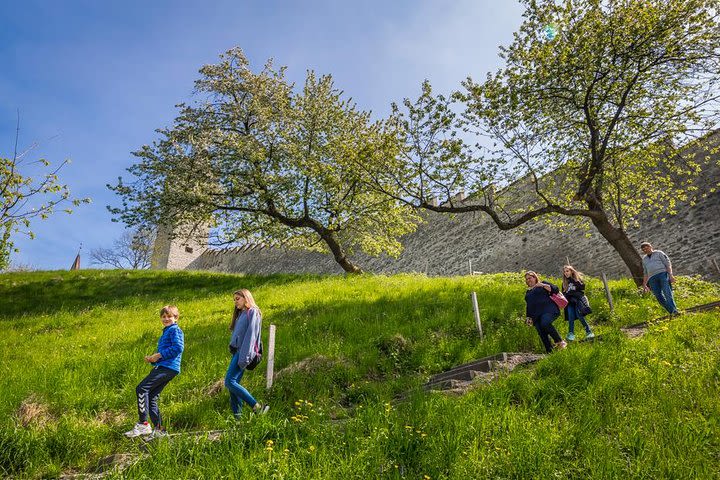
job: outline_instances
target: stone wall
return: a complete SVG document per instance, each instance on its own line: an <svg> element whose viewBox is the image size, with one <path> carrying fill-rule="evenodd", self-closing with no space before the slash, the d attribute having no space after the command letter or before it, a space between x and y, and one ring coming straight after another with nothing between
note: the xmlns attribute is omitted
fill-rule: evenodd
<svg viewBox="0 0 720 480"><path fill-rule="evenodd" d="M331 273L339 273L343 271L330 255L316 252L310 252L299 250L292 251L259 245L251 245L249 246L218 250L208 250L188 265L187 269L198 270L206 270L222 272L245 273L260 274L264 275L276 273L310 273L314 274Z"/></svg>
<svg viewBox="0 0 720 480"><path fill-rule="evenodd" d="M592 275L625 276L629 273L618 255L594 228L572 232L559 232L541 220L527 224L520 230L501 231L482 212L452 215L427 212L426 221L417 231L402 238L405 249L399 259L358 257L354 259L366 270L377 273L422 272L431 275L466 275L472 270L484 272L517 271L529 269L548 274L558 275L567 258L579 270ZM716 188L720 182L720 169L715 161L711 161L698 180L698 187L708 195L695 205L679 205L678 214L663 221L652 218L651 211L640 219L641 228L628 230L629 237L637 244L645 239L670 256L676 272L680 274L699 274L719 281L720 276L712 263L713 257L720 265L720 193ZM243 249L209 250L190 263L187 268L194 269L264 274L275 273L343 273L330 255L273 248L247 247ZM710 138L717 144L720 133Z"/></svg>

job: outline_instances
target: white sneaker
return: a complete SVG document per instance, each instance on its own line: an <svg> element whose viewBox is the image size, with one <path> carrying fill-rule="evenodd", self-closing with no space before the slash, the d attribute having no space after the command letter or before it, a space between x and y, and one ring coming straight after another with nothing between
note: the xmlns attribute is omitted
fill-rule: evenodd
<svg viewBox="0 0 720 480"><path fill-rule="evenodd" d="M256 408L253 409L253 412L259 415L261 415L265 414L269 411L270 407L269 405L265 404L258 403Z"/></svg>
<svg viewBox="0 0 720 480"><path fill-rule="evenodd" d="M132 430L125 432L125 436L129 438L133 438L139 436L146 435L150 435L152 432L152 428L149 423L136 423Z"/></svg>

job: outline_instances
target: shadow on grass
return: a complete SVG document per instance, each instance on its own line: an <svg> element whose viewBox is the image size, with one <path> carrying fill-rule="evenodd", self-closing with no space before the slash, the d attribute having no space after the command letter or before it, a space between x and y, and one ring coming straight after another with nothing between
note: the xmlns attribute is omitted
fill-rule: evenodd
<svg viewBox="0 0 720 480"><path fill-rule="evenodd" d="M322 278L321 276L281 274L268 276L222 274L206 272L169 272L147 271L86 270L77 272L64 272L60 271L0 274L0 321L14 320L23 315L43 315L61 311L72 312L86 311L100 305L119 307L131 305L139 301L179 302L222 294L228 294L240 287L254 289L263 286L274 286Z"/></svg>

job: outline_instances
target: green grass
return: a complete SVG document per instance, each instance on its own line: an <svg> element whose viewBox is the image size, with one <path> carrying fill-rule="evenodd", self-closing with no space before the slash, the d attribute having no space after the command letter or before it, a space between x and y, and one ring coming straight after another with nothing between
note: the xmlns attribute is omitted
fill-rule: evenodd
<svg viewBox="0 0 720 480"><path fill-rule="evenodd" d="M429 376L465 362L502 351L543 351L534 329L524 326L523 280L520 273L435 279L415 275L340 277L278 275L266 277L180 272L83 271L0 274L0 475L20 477L53 477L68 471L85 471L111 453L140 453L139 444L121 436L135 422L134 387L148 371L142 355L152 353L161 330L158 311L167 302L179 305L186 341L182 373L162 392L161 409L171 432L227 429L219 442L187 437L151 444L149 454L118 475L134 478L424 478L720 478L720 350L716 339L720 324L717 312L691 314L651 327L649 334L637 340L625 339L618 328L662 316L661 307L649 296L640 297L631 281L611 282L616 312L608 312L601 281L589 279L588 290L594 313L589 319L604 339L591 345L577 345L457 398L420 389ZM273 405L269 415L230 421L227 392L211 393L210 389L226 372L231 291L243 287L251 289L263 311L265 343L270 322L277 326L276 381L272 391L264 392L264 362L257 371L247 373L242 382L260 399ZM675 293L680 309L720 299L720 286L683 276ZM478 341L469 293L477 290L486 339ZM564 336L568 327L560 318L555 324Z"/></svg>

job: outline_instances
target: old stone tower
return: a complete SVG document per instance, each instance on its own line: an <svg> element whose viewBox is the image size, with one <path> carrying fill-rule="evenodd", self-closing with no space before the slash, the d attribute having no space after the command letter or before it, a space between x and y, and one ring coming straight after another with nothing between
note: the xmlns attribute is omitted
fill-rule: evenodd
<svg viewBox="0 0 720 480"><path fill-rule="evenodd" d="M207 239L209 232L209 227L202 228L189 238L184 235L178 235L173 238L171 234L171 230L165 226L161 226L157 232L151 259L151 269L176 270L182 270L187 268L207 250Z"/></svg>

